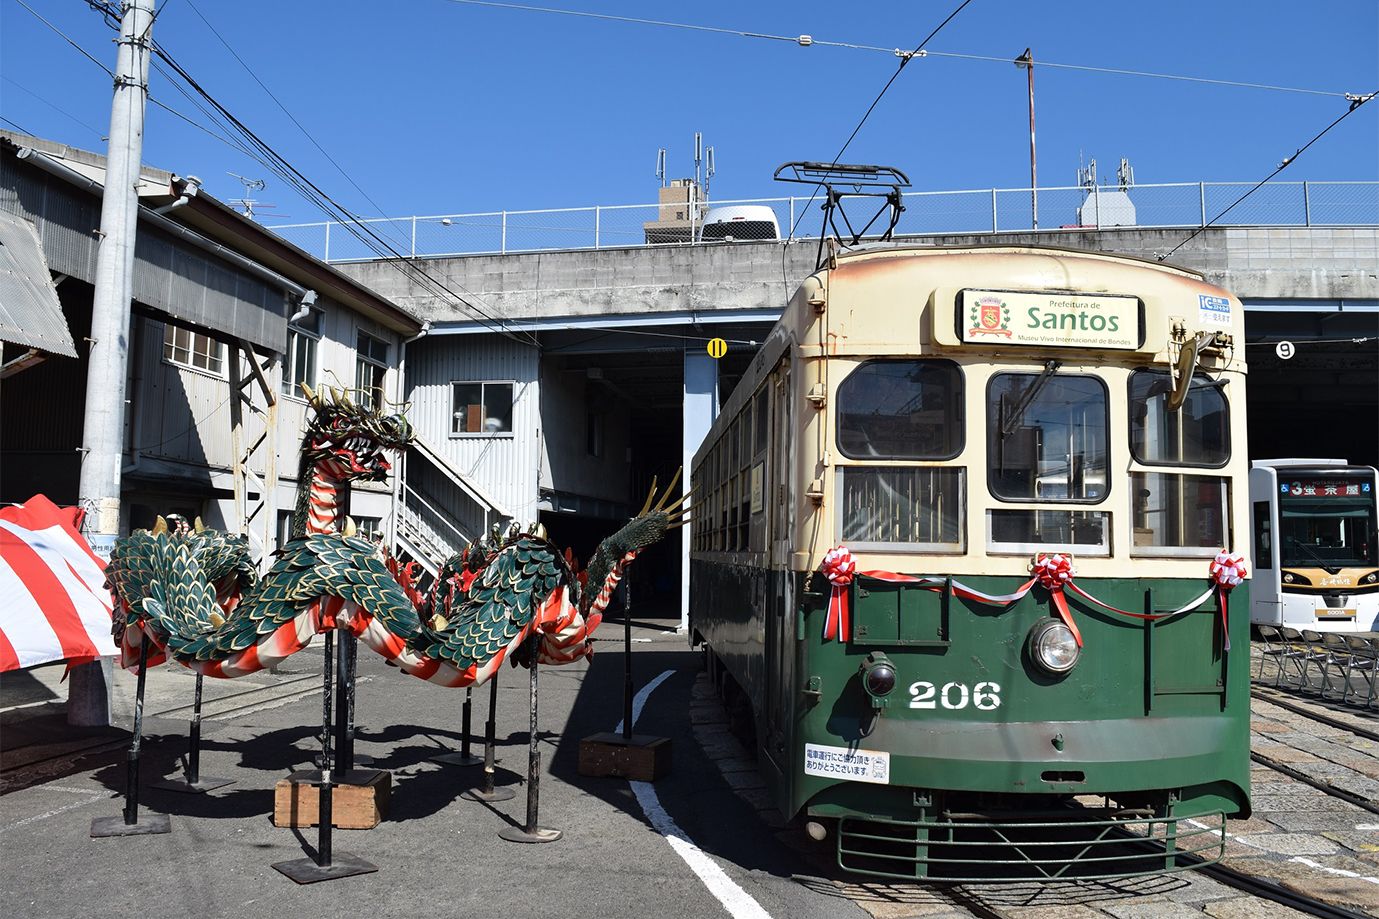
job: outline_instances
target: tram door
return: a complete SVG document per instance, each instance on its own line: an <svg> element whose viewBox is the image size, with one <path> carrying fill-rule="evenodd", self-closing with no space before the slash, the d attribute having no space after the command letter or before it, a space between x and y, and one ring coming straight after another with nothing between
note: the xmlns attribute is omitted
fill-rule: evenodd
<svg viewBox="0 0 1379 919"><path fill-rule="evenodd" d="M768 380L770 407L770 435L763 496L766 506L768 547L766 629L767 694L765 716L766 735L761 746L780 768L784 761L790 720L789 711L795 670L794 591L790 568L793 514L791 501L793 452L790 370L789 360L783 360Z"/></svg>

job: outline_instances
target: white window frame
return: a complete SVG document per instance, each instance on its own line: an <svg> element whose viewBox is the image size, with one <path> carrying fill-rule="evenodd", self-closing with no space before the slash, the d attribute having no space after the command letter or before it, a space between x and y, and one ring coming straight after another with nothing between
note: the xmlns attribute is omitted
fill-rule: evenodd
<svg viewBox="0 0 1379 919"><path fill-rule="evenodd" d="M164 362L185 370L209 376L219 380L227 380L228 350L223 342L218 341L211 336L169 320L164 322L164 332L162 358ZM214 347L213 352L207 352L208 361L213 357L219 361L220 366L218 370L198 366L192 362L192 357L200 352L195 349L198 339L210 342ZM177 345L176 338L179 332L188 335L185 347ZM188 356L185 361L174 356L178 350L184 351Z"/></svg>
<svg viewBox="0 0 1379 919"><path fill-rule="evenodd" d="M389 369L387 357L391 345L387 340L360 327L356 331L356 348L355 386L362 399L370 399L368 393L373 387L363 385L364 381L360 378L361 365L366 365L381 371L379 376L377 390L381 399L386 399L386 376ZM383 346L384 358L381 360L360 350L359 345L363 339L368 339Z"/></svg>
<svg viewBox="0 0 1379 919"><path fill-rule="evenodd" d="M325 318L324 310L309 306L310 314L316 318L318 331L314 332L295 323L289 323L287 346L284 356L282 379L282 390L285 395L304 401L304 396L295 379L296 346L298 341L304 339L311 342L310 348L313 356L313 371L308 379L300 381L314 388L320 377L320 343L323 337L323 330Z"/></svg>
<svg viewBox="0 0 1379 919"><path fill-rule="evenodd" d="M481 405L487 406L485 387L492 385L504 385L510 387L512 395L511 399L512 407L511 411L515 414L515 409L518 396L516 380L453 380L449 383L451 424L448 437L455 438L515 438L515 431L511 426L509 430L489 432L485 431L463 432L457 430L455 403L455 386L460 385L480 385Z"/></svg>

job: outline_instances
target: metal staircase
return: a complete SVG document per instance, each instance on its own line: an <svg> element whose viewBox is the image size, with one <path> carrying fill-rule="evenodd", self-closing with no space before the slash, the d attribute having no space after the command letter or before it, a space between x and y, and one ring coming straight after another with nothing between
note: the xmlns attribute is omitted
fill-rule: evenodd
<svg viewBox="0 0 1379 919"><path fill-rule="evenodd" d="M506 526L512 515L444 457L431 443L418 436L403 458L398 474L400 480L394 551L418 562L429 575L434 576L442 563L469 543L482 537L494 525Z"/></svg>

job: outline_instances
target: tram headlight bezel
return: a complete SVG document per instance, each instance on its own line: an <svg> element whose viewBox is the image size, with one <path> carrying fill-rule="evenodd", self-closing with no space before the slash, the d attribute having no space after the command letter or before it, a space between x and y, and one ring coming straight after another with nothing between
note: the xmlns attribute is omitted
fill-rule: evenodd
<svg viewBox="0 0 1379 919"><path fill-rule="evenodd" d="M888 707L888 697L898 683L898 676L895 666L884 653L877 651L868 654L859 668L862 685L870 700L873 708L879 710Z"/></svg>
<svg viewBox="0 0 1379 919"><path fill-rule="evenodd" d="M1030 658L1040 669L1053 676L1063 676L1070 672L1080 660L1081 650L1071 629L1059 619L1049 617L1037 621L1028 634L1027 649Z"/></svg>

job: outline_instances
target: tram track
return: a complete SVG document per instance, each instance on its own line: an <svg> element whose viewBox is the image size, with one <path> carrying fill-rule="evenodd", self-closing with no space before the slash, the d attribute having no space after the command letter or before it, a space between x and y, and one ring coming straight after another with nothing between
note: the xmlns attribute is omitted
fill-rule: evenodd
<svg viewBox="0 0 1379 919"><path fill-rule="evenodd" d="M1255 689L1250 689L1252 698L1308 718L1319 723L1352 733L1361 738L1379 742L1379 731L1372 731L1347 721L1325 715L1272 694Z"/></svg>
<svg viewBox="0 0 1379 919"><path fill-rule="evenodd" d="M1201 874L1232 888L1259 898L1268 900L1320 919L1370 919L1370 914L1330 903L1293 890L1274 881L1261 878L1222 864L1200 864L1193 869Z"/></svg>

